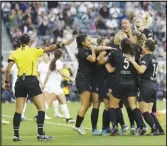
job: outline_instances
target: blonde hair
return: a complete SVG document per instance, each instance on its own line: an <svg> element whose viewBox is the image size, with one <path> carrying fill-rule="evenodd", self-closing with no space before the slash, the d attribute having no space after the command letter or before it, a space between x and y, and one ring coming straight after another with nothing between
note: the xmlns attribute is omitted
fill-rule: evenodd
<svg viewBox="0 0 167 146"><path fill-rule="evenodd" d="M149 13L148 12L144 12L142 16L142 17L144 20L144 25L145 27L149 27L151 25L152 19Z"/></svg>
<svg viewBox="0 0 167 146"><path fill-rule="evenodd" d="M127 38L127 36L124 32L120 31L119 32L115 34L114 39L114 44L119 45L120 45L122 40L125 38Z"/></svg>

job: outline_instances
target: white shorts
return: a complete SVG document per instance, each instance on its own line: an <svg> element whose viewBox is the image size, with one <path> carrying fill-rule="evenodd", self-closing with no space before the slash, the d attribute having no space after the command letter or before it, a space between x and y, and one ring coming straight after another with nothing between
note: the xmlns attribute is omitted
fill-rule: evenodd
<svg viewBox="0 0 167 146"><path fill-rule="evenodd" d="M53 93L57 95L64 94L64 93L61 87L61 83L59 81L55 82L54 83L52 82L47 82L46 87L45 85L44 91L49 93Z"/></svg>

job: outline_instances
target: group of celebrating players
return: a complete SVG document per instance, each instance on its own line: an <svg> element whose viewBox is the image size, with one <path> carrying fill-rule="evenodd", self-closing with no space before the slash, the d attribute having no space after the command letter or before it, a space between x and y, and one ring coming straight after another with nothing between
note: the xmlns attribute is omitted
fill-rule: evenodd
<svg viewBox="0 0 167 146"><path fill-rule="evenodd" d="M131 135L145 135L147 128L143 120L151 127L151 131L148 135L164 135L164 132L154 113L156 110L156 95L157 89L156 78L156 74L158 63L153 54L156 46L153 35L146 27L145 22L149 17L147 13L146 17L133 18L133 24L126 18L122 20L121 24L122 30L117 33L112 41L107 38L99 38L97 41L97 47L91 44L91 38L87 35L81 35L76 38L78 49L77 59L78 57L79 66L76 78L76 85L80 94L81 106L78 112L75 126L72 128L79 133L84 135L85 131L81 126L85 113L93 102L93 108L91 113L92 135L106 135L109 131L111 136L125 134L128 128L125 124L121 109L124 103L127 110L131 128ZM100 102L103 99L105 106L103 113L103 119L102 132L97 131L97 125ZM122 130L118 130L118 122L121 126ZM109 129L109 123L112 122L112 129ZM131 29L132 24L136 30ZM133 125L135 120L137 128ZM107 48L108 45L112 48Z"/></svg>
<svg viewBox="0 0 167 146"><path fill-rule="evenodd" d="M147 128L143 120L151 127L151 132L147 135L163 135L165 134L154 113L156 110L156 72L158 63L152 52L156 49L156 46L153 35L148 29L145 24L145 21L147 21L148 17L135 17L132 22L126 18L122 20L121 25L122 29L116 33L113 40L104 37L97 39L97 44L92 44L91 37L86 34L79 34L76 38L76 40L78 51L77 57L79 65L75 81L80 97L81 106L78 111L75 124L72 129L82 135L86 134L82 124L85 115L89 107L93 104L93 108L91 113L92 135L101 135L105 136L109 132L111 136L118 135L122 135L126 133L129 127L125 124L121 109L124 103L127 110L130 124L131 135L145 135ZM58 99L62 106L62 110L66 118L66 122L72 123L75 121L71 119L63 92L60 86L61 82L60 76L66 77L72 81L75 80L62 72L62 65L61 61L62 53L60 49L64 45L68 45L71 41L64 43L60 43L39 49L30 47L29 48L30 36L24 33L19 39L20 45L9 57L8 62L9 62L6 73L5 88L9 89L10 71L14 63L16 63L18 70L18 78L15 85L16 109L13 120L14 136L14 141L20 141L19 133L20 121L26 98L28 93L32 97L39 114L36 117L38 130L37 139L41 141L44 140L49 140L53 138L52 136L47 136L43 130L45 116L45 112L54 101ZM43 68L38 67L38 71L48 69L44 77L38 78L37 67L38 58L43 54L49 52L55 50L56 50L52 61ZM100 104L103 100L105 108L103 112L102 128L102 132L98 131L97 126ZM44 95L51 97L47 102L43 97ZM112 123L112 127L110 130L110 121ZM119 123L121 127L120 131L118 127ZM131 29L133 24L135 30ZM136 122L137 129L135 126Z"/></svg>

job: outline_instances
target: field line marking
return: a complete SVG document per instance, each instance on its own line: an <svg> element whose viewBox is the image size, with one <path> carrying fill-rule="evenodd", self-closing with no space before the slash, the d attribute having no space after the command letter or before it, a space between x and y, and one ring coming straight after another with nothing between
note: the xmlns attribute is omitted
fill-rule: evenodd
<svg viewBox="0 0 167 146"><path fill-rule="evenodd" d="M45 120L45 123L50 124L52 124L60 126L68 127L72 127L72 125L65 124L53 122L49 122ZM14 118L12 117L14 116L6 115L2 115L2 117ZM25 118L25 120L33 121L34 119ZM91 128L83 128L86 130L91 130Z"/></svg>

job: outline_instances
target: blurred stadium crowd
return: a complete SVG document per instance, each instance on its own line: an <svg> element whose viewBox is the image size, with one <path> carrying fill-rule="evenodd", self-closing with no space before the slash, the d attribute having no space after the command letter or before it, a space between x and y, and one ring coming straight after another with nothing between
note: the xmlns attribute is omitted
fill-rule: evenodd
<svg viewBox="0 0 167 146"><path fill-rule="evenodd" d="M152 18L150 28L153 32L155 39L159 43L155 53L159 60L159 67L157 81L158 79L158 88L159 90L157 96L158 99L166 98L166 2L151 2L147 1L143 2L53 2L2 2L1 7L2 14L2 18L11 41L12 42L14 38L19 36L23 33L30 33L32 40L35 40L34 45L43 46L47 46L53 43L71 38L73 34L78 34L82 32L85 32L96 38L100 36L104 36L112 38L116 32L120 29L120 23L123 18L127 17L127 13L134 10L136 14L141 14L145 11L149 12ZM64 61L76 62L75 54L77 51L75 42L65 49ZM74 66L68 65L73 75L78 69ZM5 71L6 62L2 60L1 73ZM9 98L6 98L6 90L3 94L6 101L11 101L12 94L8 95ZM68 92L72 94L75 92Z"/></svg>

